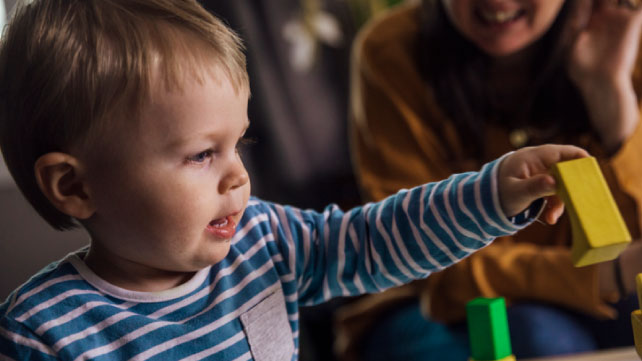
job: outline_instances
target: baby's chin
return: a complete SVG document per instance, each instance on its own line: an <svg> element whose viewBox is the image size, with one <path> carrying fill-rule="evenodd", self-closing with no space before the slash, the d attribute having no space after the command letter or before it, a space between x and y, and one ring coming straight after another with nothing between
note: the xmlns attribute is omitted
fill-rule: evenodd
<svg viewBox="0 0 642 361"><path fill-rule="evenodd" d="M198 271L205 268L216 264L222 261L226 257L229 252L231 240L229 238L224 244L218 243L217 250L209 254L200 254L196 256L192 262L191 269L193 271Z"/></svg>

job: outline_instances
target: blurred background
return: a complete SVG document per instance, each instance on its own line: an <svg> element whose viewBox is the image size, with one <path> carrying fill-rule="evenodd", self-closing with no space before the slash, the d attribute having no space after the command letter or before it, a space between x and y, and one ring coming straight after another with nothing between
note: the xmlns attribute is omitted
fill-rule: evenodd
<svg viewBox="0 0 642 361"><path fill-rule="evenodd" d="M243 156L252 180L253 195L269 200L319 210L333 202L345 208L360 204L358 191L352 174L347 139L348 94L350 45L359 28L369 19L403 0L201 0L202 4L238 32L245 41L252 92L249 108L251 125L247 135L257 142L247 148ZM89 243L87 235L82 231L56 232L37 216L21 195L0 159L0 300L4 298L30 276L49 263ZM347 300L336 300L327 304L301 310L301 360L331 360L331 316L335 308ZM16 0L0 0L0 16L5 20L5 13L10 14Z"/></svg>

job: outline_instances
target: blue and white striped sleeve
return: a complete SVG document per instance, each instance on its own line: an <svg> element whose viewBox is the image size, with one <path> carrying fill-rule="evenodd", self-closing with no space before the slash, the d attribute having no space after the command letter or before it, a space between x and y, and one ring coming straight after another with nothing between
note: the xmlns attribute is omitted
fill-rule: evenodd
<svg viewBox="0 0 642 361"><path fill-rule="evenodd" d="M59 360L55 352L36 335L21 324L8 317L0 317L0 360L29 360L40 361Z"/></svg>
<svg viewBox="0 0 642 361"><path fill-rule="evenodd" d="M543 205L543 201L534 202L528 209L512 219L508 219L501 209L497 188L497 173L501 158L484 166L481 171L454 175L445 180L402 191L378 203L372 203L344 212L335 206L329 206L323 213L273 205L272 211L279 220L277 232L285 242L283 252L297 283L299 303L307 305L323 302L333 297L353 295L379 291L425 277L458 261L490 243L496 237L512 234L531 223Z"/></svg>

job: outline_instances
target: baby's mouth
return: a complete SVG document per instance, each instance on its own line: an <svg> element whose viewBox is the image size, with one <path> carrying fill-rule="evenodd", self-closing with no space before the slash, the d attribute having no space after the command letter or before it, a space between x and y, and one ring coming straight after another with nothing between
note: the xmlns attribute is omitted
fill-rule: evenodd
<svg viewBox="0 0 642 361"><path fill-rule="evenodd" d="M228 239L233 237L236 231L236 223L232 215L227 216L210 221L207 227L207 231L213 235L218 238Z"/></svg>
<svg viewBox="0 0 642 361"><path fill-rule="evenodd" d="M218 228L224 227L231 222L234 222L231 220L231 216L228 216L226 217L213 220L209 223L210 226Z"/></svg>

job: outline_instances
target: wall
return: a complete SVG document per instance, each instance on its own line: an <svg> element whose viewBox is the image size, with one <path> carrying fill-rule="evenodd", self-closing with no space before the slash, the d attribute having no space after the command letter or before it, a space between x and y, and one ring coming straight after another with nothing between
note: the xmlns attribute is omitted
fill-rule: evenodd
<svg viewBox="0 0 642 361"><path fill-rule="evenodd" d="M62 257L71 251L79 248L88 243L88 236L81 231L65 232L57 232L38 216L12 182L9 186L0 187L0 303L14 289L24 282L32 275L49 263Z"/></svg>

